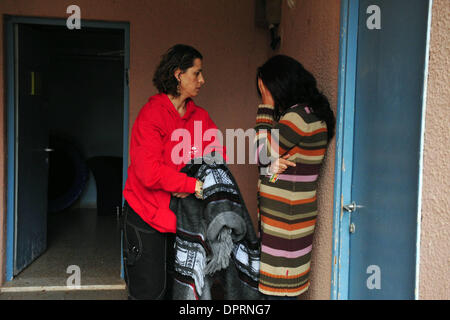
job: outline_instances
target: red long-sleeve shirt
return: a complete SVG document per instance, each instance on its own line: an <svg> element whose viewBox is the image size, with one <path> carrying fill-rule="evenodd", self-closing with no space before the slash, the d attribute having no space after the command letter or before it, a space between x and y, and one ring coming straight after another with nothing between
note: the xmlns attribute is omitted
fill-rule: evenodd
<svg viewBox="0 0 450 320"><path fill-rule="evenodd" d="M132 128L130 146L130 164L128 170L128 175L123 193L124 197L130 206L141 218L158 231L176 233L176 217L169 207L172 192L180 192L195 193L196 179L179 172L190 159L200 157L208 146L208 154L213 148L225 156L222 144L214 138L209 140L210 135L205 135L205 131L217 128L206 110L198 106L190 99L186 103L186 112L182 118L166 94L158 94L151 97L141 110Z"/></svg>

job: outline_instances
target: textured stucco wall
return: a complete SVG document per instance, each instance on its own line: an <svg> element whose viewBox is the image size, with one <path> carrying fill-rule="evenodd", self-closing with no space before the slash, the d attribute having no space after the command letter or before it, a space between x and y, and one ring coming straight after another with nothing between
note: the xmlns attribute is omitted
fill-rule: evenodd
<svg viewBox="0 0 450 320"><path fill-rule="evenodd" d="M294 8L289 8L286 1L283 2L281 33L282 37L282 44L280 48L280 53L294 57L302 63L316 78L319 88L327 96L334 111L336 114L338 79L339 49L340 8L340 0L297 0ZM311 270L311 285L309 291L300 298L305 299L330 299L331 275L333 207L334 166L335 156L335 141L333 137L326 154L326 160L322 168L318 193L319 214L314 237Z"/></svg>
<svg viewBox="0 0 450 320"><path fill-rule="evenodd" d="M450 4L448 0L434 0L432 15L432 21L427 100L425 128L423 168L422 207L421 242L420 253L419 295L420 299L450 299L450 279L449 275L450 261L450 198L448 194L450 189L450 130L449 126L450 116L450 81L449 77L450 63Z"/></svg>
<svg viewBox="0 0 450 320"><path fill-rule="evenodd" d="M196 101L201 106L208 110L212 118L223 132L227 129L241 128L245 130L254 126L258 99L255 84L256 67L260 65L268 58L268 33L264 30L256 28L254 22L254 1L228 0L114 0L79 0L74 3L81 7L81 19L109 21L126 21L130 23L130 129L140 109L151 95L157 92L152 83L153 73L161 55L171 46L176 43L185 43L195 46L204 56L204 72L206 83ZM75 2L64 0L0 0L0 14L47 17L67 18L66 8ZM0 76L0 149L4 150L0 155L0 198L0 239L5 239L5 205L6 147L4 91L4 78ZM231 168L238 182L250 211L256 222L256 192L257 170L255 166L247 165L232 165ZM4 273L5 241L0 241L0 257L1 283ZM0 40L0 74L4 73L4 42ZM0 17L0 38L3 39L3 18Z"/></svg>

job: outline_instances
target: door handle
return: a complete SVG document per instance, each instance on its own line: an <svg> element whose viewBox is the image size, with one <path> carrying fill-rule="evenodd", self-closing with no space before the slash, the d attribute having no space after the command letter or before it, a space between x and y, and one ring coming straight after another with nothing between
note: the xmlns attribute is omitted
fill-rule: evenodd
<svg viewBox="0 0 450 320"><path fill-rule="evenodd" d="M54 150L55 149L48 148L44 148L44 151L47 152L53 152Z"/></svg>
<svg viewBox="0 0 450 320"><path fill-rule="evenodd" d="M348 213L355 212L358 208L362 208L365 207L361 205L357 205L354 200L353 202L347 205L344 205L343 208L345 211L350 212Z"/></svg>

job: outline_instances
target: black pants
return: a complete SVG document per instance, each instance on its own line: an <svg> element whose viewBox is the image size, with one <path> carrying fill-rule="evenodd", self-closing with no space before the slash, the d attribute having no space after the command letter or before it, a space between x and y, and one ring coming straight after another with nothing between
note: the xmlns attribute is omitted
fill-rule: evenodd
<svg viewBox="0 0 450 320"><path fill-rule="evenodd" d="M124 243L123 248L125 280L127 285L129 299L157 300L170 298L171 294L171 268L173 257L173 246L174 234L161 233L150 226L125 202L124 207L123 225L124 235Z"/></svg>

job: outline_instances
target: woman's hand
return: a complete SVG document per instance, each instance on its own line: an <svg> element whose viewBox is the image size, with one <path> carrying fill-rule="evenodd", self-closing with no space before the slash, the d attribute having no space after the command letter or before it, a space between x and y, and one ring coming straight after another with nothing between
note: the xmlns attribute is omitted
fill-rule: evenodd
<svg viewBox="0 0 450 320"><path fill-rule="evenodd" d="M203 199L203 182L199 180L197 180L195 188L195 196L199 199Z"/></svg>
<svg viewBox="0 0 450 320"><path fill-rule="evenodd" d="M189 193L172 193L173 196L180 198L185 198L191 194Z"/></svg>
<svg viewBox="0 0 450 320"><path fill-rule="evenodd" d="M275 104L272 96L270 92L264 84L260 78L258 80L258 85L261 95L262 99L262 103L268 105L274 106Z"/></svg>
<svg viewBox="0 0 450 320"><path fill-rule="evenodd" d="M278 159L274 162L272 164L269 169L269 174L280 174L284 172L288 167L289 166L295 167L296 165L295 163L288 160L286 159L290 157L289 153L281 158Z"/></svg>
<svg viewBox="0 0 450 320"><path fill-rule="evenodd" d="M200 199L202 199L203 195L203 182L199 180L196 181L195 190L195 196ZM172 195L176 197L184 199L185 198L191 194L192 193L178 192L173 192Z"/></svg>

